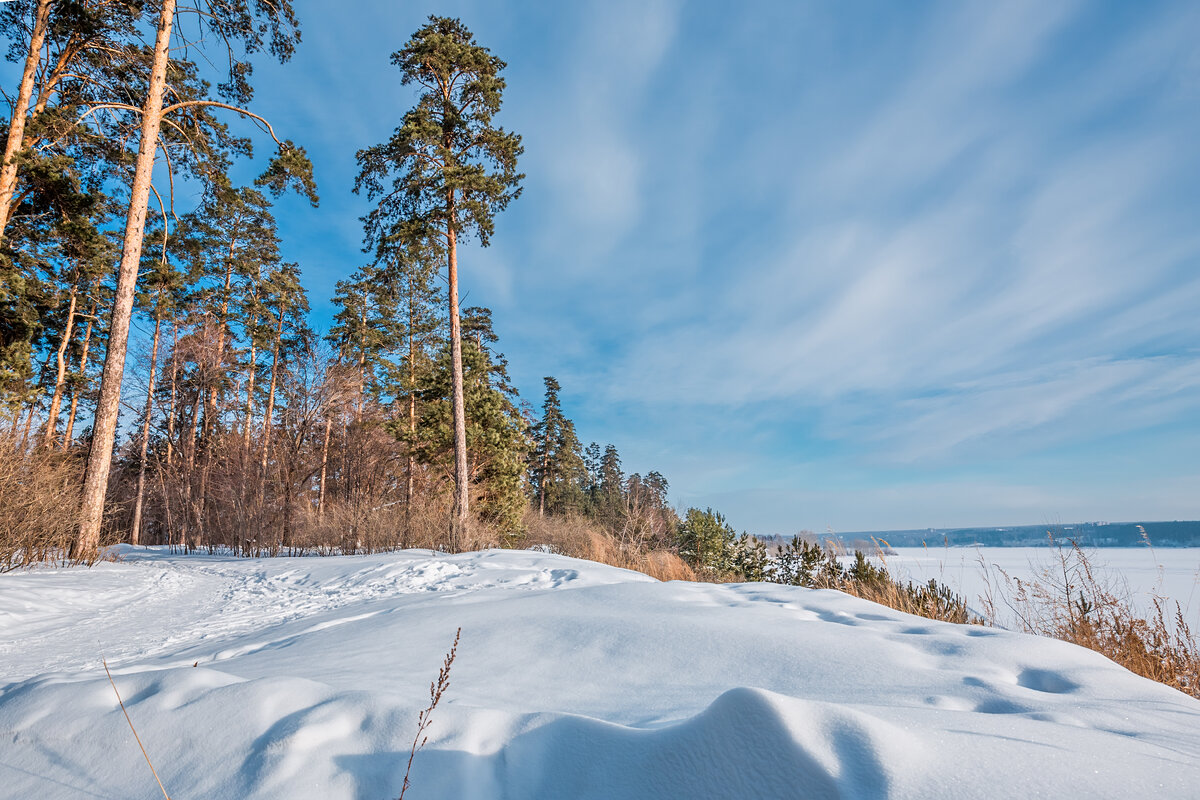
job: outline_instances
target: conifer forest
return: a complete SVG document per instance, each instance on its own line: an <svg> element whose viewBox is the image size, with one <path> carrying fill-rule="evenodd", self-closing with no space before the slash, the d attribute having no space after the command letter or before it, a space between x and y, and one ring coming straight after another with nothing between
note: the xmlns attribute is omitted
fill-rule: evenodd
<svg viewBox="0 0 1200 800"><path fill-rule="evenodd" d="M333 323L319 332L310 323L304 264L284 260L273 203L289 192L318 207L319 191L302 141L254 111L253 60L288 62L301 37L292 3L16 0L0 7L9 60L24 65L7 131L0 195L0 411L4 443L0 483L0 560L33 560L53 554L88 561L105 545L121 542L258 554L373 551L418 546L455 550L522 544L550 518L570 518L639 552L676 549L677 518L667 501L668 480L657 472L626 474L615 446L584 445L559 401L560 386L552 376L523 396L512 383L488 307L461 303L458 278L460 244L471 239L484 246L521 190L522 136L501 126L505 63L456 19L432 17L391 55L393 82L412 88L412 107L397 110L391 138L358 150L355 190L372 204L362 221L363 260L337 282ZM250 183L236 183L230 172L257 153L265 169ZM177 187L185 182L201 200L185 208Z"/></svg>

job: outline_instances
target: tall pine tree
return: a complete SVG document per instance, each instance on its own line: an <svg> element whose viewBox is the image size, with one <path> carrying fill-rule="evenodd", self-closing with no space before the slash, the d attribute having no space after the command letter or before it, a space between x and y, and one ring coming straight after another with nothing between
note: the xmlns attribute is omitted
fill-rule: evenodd
<svg viewBox="0 0 1200 800"><path fill-rule="evenodd" d="M428 24L419 29L402 49L392 54L392 62L402 71L402 84L416 84L422 90L416 106L408 112L388 142L358 152L360 174L354 188L381 202L366 218L369 244L395 237L401 228L422 228L443 238L447 262L455 489L451 523L451 549L456 549L469 519L469 476L461 327L459 315L458 240L473 232L485 247L493 231L493 217L520 193L516 163L522 149L519 136L494 126L493 120L500 107L505 81L499 75L506 64L474 41L473 35L459 20L432 16Z"/></svg>

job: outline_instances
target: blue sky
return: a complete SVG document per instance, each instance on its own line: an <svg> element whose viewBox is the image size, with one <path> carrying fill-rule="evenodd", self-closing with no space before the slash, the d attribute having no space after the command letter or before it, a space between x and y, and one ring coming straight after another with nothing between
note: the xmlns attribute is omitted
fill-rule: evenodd
<svg viewBox="0 0 1200 800"><path fill-rule="evenodd" d="M582 439L616 443L628 471L662 470L679 505L714 505L737 527L763 533L1200 517L1200 48L1200 6L1194 3L970 2L807 2L683 3L666 0L571 2L332 2L298 1L305 39L293 63L257 66L255 108L314 157L322 198L318 212L289 199L278 209L286 254L303 266L318 326L327 326L334 283L362 264L360 216L368 204L351 193L355 150L386 139L414 98L387 60L430 13L458 16L508 65L503 125L524 135L525 194L499 219L492 248L469 248L460 262L466 303L491 306L516 384L538 406L542 375L555 375Z"/></svg>

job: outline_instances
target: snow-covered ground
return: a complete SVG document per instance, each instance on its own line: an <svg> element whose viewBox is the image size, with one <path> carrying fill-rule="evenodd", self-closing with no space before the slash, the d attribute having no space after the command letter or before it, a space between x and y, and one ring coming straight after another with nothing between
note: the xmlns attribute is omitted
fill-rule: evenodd
<svg viewBox="0 0 1200 800"><path fill-rule="evenodd" d="M966 599L972 608L980 608L990 582L993 595L1000 607L999 591L1004 585L1002 572L1025 581L1036 578L1046 569L1055 566L1057 550L1049 547L1002 548L997 547L931 547L927 548L895 548L895 554L884 557L890 573L902 579L925 583L932 577L949 586ZM1154 597L1167 598L1170 614L1174 614L1174 602L1178 603L1192 629L1200 632L1200 548L1158 548L1137 547L1085 549L1098 581L1120 596L1127 597L1144 615L1151 612Z"/></svg>
<svg viewBox="0 0 1200 800"><path fill-rule="evenodd" d="M463 631L449 691L434 714L428 746L416 756L409 798L865 798L1196 797L1200 783L1200 703L1066 643L915 618L837 593L771 585L662 584L639 574L551 555L503 550L450 556L420 551L363 557L246 560L125 550L123 563L0 575L0 798L153 798L158 792L100 666L105 657L150 755L174 800L282 799L381 800L398 795L418 712L457 627Z"/></svg>

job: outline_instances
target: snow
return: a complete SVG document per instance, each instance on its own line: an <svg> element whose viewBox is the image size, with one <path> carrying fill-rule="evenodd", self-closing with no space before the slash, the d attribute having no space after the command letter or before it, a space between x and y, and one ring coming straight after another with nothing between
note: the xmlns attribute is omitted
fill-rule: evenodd
<svg viewBox="0 0 1200 800"><path fill-rule="evenodd" d="M415 758L409 798L796 798L1193 797L1200 782L1200 702L1127 672L1089 650L1009 632L928 621L833 592L762 584L660 583L636 573L544 553L492 551L451 556L427 551L356 557L245 560L125 549L122 561L83 569L47 569L0 575L0 798L151 798L158 792L100 665L105 657L142 739L172 797L238 800L257 798L380 800L398 795L420 708L458 626L463 632L448 691L433 715L428 744Z"/></svg>

